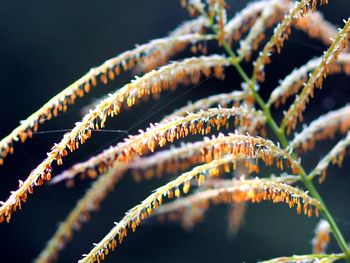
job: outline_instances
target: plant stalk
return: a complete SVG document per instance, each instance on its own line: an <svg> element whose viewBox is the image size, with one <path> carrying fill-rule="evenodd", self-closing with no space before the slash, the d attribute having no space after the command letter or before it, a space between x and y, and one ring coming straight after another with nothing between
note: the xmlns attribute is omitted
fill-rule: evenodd
<svg viewBox="0 0 350 263"><path fill-rule="evenodd" d="M272 116L270 109L261 97L259 93L255 90L254 81L247 75L245 71L241 66L238 59L235 53L225 40L222 45L226 52L230 57L230 61L244 81L248 86L252 93L257 103L262 110L266 118L266 122L273 132L277 137L284 149L288 149L288 140L283 129L278 125ZM318 200L320 204L320 211L323 216L328 222L331 228L333 234L339 246L344 253L344 257L346 262L350 263L350 250L340 230L335 221L324 202L322 198L315 187L312 181L308 176L301 164L298 164L298 168L302 182L309 192L310 192L311 196ZM218 31L214 24L213 20L209 18L206 13L201 10L200 11L201 14L208 18L208 20L211 28L217 35ZM296 160L298 156L294 152L293 157Z"/></svg>

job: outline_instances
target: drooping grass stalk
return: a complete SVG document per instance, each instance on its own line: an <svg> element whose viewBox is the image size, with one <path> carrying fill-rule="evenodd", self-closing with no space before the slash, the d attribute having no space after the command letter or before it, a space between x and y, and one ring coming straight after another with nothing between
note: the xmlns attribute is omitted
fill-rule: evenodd
<svg viewBox="0 0 350 263"><path fill-rule="evenodd" d="M239 62L238 57L232 49L227 41L222 42L222 46L230 58L230 61L232 65L237 71L243 80L247 85L252 92L253 96L265 115L266 122L273 132L277 137L283 148L288 149L289 145L288 140L284 131L276 122L272 115L269 107L261 97L259 93L256 91L255 86L254 74L250 78L241 66ZM298 163L298 167L301 180L310 193L310 195L316 199L320 202L320 211L323 216L328 222L331 228L333 234L339 246L344 253L344 257L347 262L350 262L350 251L344 237L336 223L332 215L329 211L326 205L313 183L311 178L310 178L301 164L297 162L298 156L295 152L293 155L294 160ZM199 13L204 17L208 19L210 28L212 29L215 34L218 34L218 30L214 23L214 21L208 17L207 13L202 9L198 9Z"/></svg>

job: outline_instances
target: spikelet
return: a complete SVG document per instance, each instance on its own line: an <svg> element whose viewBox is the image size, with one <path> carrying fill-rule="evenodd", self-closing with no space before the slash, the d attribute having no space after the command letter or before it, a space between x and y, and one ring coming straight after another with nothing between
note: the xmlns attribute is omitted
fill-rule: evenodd
<svg viewBox="0 0 350 263"><path fill-rule="evenodd" d="M158 54L148 58L147 60L143 61L143 63L139 63L137 69L144 72L155 68L168 62L169 58L182 51L189 45L184 43L181 47L178 44L177 47L169 45L169 46L163 48L158 50ZM198 18L184 22L179 26L169 33L169 36L180 36L197 33L204 34L207 26L207 20L202 17L198 17ZM207 54L206 42L202 43L203 41L200 42L195 40L191 42L191 50L195 49L198 53L200 50L203 54Z"/></svg>
<svg viewBox="0 0 350 263"><path fill-rule="evenodd" d="M318 163L314 169L310 174L310 178L314 178L315 176L320 175L319 181L322 182L325 180L327 167L332 163L332 164L336 164L339 166L341 166L346 154L346 150L348 146L349 148L350 142L350 132L348 132L345 138L339 141Z"/></svg>
<svg viewBox="0 0 350 263"><path fill-rule="evenodd" d="M312 3L312 10L315 11L317 0L302 0L295 3L295 5L285 17L281 23L274 29L274 33L270 40L266 44L263 49L259 54L258 58L254 64L254 72L253 76L254 80L263 81L264 79L264 68L266 64L270 63L270 59L271 53L277 50L278 54L280 52L284 43L287 39L291 31L291 27L296 20L303 16L307 13L309 8L309 4ZM326 1L321 1L322 3Z"/></svg>
<svg viewBox="0 0 350 263"><path fill-rule="evenodd" d="M227 107L231 104L234 106L238 106L242 101L246 101L247 104L252 105L254 100L250 94L246 91L233 91L229 93L218 94L201 99L193 103L188 103L188 105L181 108L175 111L169 115L164 117L164 119L170 119L174 117L185 116L190 112L194 112L200 110L205 110L213 106L219 105L223 107Z"/></svg>
<svg viewBox="0 0 350 263"><path fill-rule="evenodd" d="M230 117L234 117L235 125L248 126L253 125L257 130L264 125L265 119L260 112L241 107L235 108L214 108L196 113L190 113L184 117L176 117L162 121L161 123L152 125L144 131L141 130L139 134L134 136L130 136L127 140L114 146L91 158L85 162L74 165L71 169L65 172L63 176L67 178L72 178L77 174L86 172L95 173L103 173L116 162L127 162L131 160L135 154L141 155L150 151L153 152L157 146L163 147L168 143L192 134L200 134L204 135L209 133L213 127L218 130L222 127L226 127L229 123ZM90 170L97 168L97 171Z"/></svg>
<svg viewBox="0 0 350 263"><path fill-rule="evenodd" d="M348 43L349 36L350 30L350 18L345 22L345 26L340 31L337 37L334 41L330 48L325 53L319 66L315 68L311 74L300 95L296 99L284 116L282 123L282 129L287 128L287 132L290 133L292 129L294 129L297 123L298 119L302 121L302 114L305 109L307 104L314 93L314 89L322 87L323 80L327 75L329 71L330 66L336 62L341 49L346 47Z"/></svg>
<svg viewBox="0 0 350 263"><path fill-rule="evenodd" d="M79 230L82 224L88 220L91 212L96 211L99 209L100 204L113 189L115 184L121 179L127 167L124 165L117 165L105 175L93 183L91 187L77 203L75 207L70 212L64 221L60 223L54 235L47 243L45 248L34 261L37 263L48 263L57 261L59 253L70 240L72 239L74 230Z"/></svg>
<svg viewBox="0 0 350 263"><path fill-rule="evenodd" d="M335 39L338 34L337 28L332 24L325 20L322 14L316 11L298 19L294 24L294 27L305 32L307 34L312 38L318 39L323 42L326 46L330 46L332 43L332 39Z"/></svg>
<svg viewBox="0 0 350 263"><path fill-rule="evenodd" d="M85 75L52 98L44 105L20 124L20 125L7 136L0 141L0 166L8 154L13 152L13 142L20 140L23 143L27 138L31 138L33 133L37 131L40 124L58 115L59 112L66 111L68 105L73 104L77 98L82 97L89 92L91 88L97 86L98 82L105 84L114 79L122 70L126 71L132 69L136 64L141 62L146 64L148 59L154 61L154 57L160 57L159 53L162 53L162 61L168 60L170 56L182 49L190 43L194 43L207 40L212 39L212 36L207 36L199 34L188 34L190 35L174 36L153 40L148 43L139 46L132 50L124 52L117 56L106 61L101 65L92 69ZM150 70L152 65L148 62Z"/></svg>
<svg viewBox="0 0 350 263"><path fill-rule="evenodd" d="M265 6L267 6L270 4L270 0L260 0L262 1L251 2L243 9L234 15L235 16L226 23L225 29L226 41L230 43L230 44L234 41L238 41L242 36L247 31L252 27L255 22L257 18L261 13Z"/></svg>
<svg viewBox="0 0 350 263"><path fill-rule="evenodd" d="M188 10L191 15L196 15L200 14L207 17L210 20L216 25L218 32L217 36L219 45L221 46L225 39L225 26L227 22L227 18L226 9L228 7L225 0L206 0L207 4L203 4L201 0L190 0L188 1L182 1L182 5Z"/></svg>
<svg viewBox="0 0 350 263"><path fill-rule="evenodd" d="M308 62L299 68L294 70L284 79L280 81L280 85L273 90L267 103L269 106L273 104L277 107L284 104L291 95L295 94L303 87L303 83L307 80L308 73L312 71L318 67L322 61L322 57L312 59ZM350 75L350 53L340 53L337 60L334 64L329 66L329 70L328 75L331 74L343 72L346 74Z"/></svg>
<svg viewBox="0 0 350 263"><path fill-rule="evenodd" d="M162 39L154 40L149 43L154 45L154 48L150 50L149 55L141 57L137 63L136 68L138 72L147 72L154 69L167 63L171 57L179 53L185 49L188 45L197 46L198 51L202 50L204 46L203 44L204 42L206 47L206 42L213 39L214 35L206 35L197 32L201 32L204 27L203 19L194 19L182 25L170 33L169 37ZM156 43L161 40L166 43L159 42L160 44ZM207 52L203 50L203 54ZM188 34L183 34L188 32Z"/></svg>
<svg viewBox="0 0 350 263"><path fill-rule="evenodd" d="M192 166L201 163L209 162L214 159L221 158L223 155L232 153L232 148L227 146L237 143L239 139L243 141L246 139L246 135L240 135L236 133L227 135L219 134L217 137L213 136L211 138L205 137L203 141L185 144L180 147L162 151L148 157L138 158L134 157L127 167L131 170L132 175L137 182L144 178L149 179L156 177L160 177L166 174L171 174L175 175L180 171L188 170ZM99 162L93 163L95 159L80 163L75 165L61 174L53 178L52 183L55 184L67 180L67 185L72 186L72 181L79 173L81 178L89 178L94 179L100 174L107 172L113 165L116 162L113 158L115 151L111 154L106 154L105 158L101 157ZM262 154L265 163L272 165L274 160L279 160L279 156L283 156L286 161L287 166L291 165L288 162L290 157L281 152L277 155L272 152L269 160ZM240 164L247 168L248 173L259 172L258 166L247 159ZM107 164L101 165L107 158L114 161ZM260 156L256 156L255 159L261 158ZM296 164L292 165L293 170ZM283 165L279 167L283 169Z"/></svg>
<svg viewBox="0 0 350 263"><path fill-rule="evenodd" d="M330 241L330 232L331 230L328 221L321 219L317 225L315 231L315 235L311 242L313 250L313 253L317 254L321 254L325 253L325 251Z"/></svg>
<svg viewBox="0 0 350 263"><path fill-rule="evenodd" d="M218 137L206 138L202 141L194 143L188 143L181 147L160 152L148 157L136 158L127 164L116 163L109 171L98 179L80 200L64 221L59 226L54 236L51 238L46 247L38 257L37 262L52 262L58 255L58 253L73 236L73 230L79 229L84 222L89 219L90 212L95 211L99 208L100 204L111 190L112 191L115 185L122 177L125 171L131 170L133 174L137 172L137 178L141 178L140 173L144 173L144 177L148 179L156 174L159 177L169 172L174 173L181 171L188 170L191 166L221 158L223 155L232 153L231 147L229 147L229 142L236 144L242 141L249 141L248 137L244 135L232 134L228 136L221 134ZM56 177L51 181L55 183L67 179L73 179L63 172L62 176Z"/></svg>
<svg viewBox="0 0 350 263"><path fill-rule="evenodd" d="M140 157L134 157L131 162L126 166L130 169L134 179L138 183L142 178L151 179L155 177L160 177L164 174L175 174L179 171L188 169L191 166L205 161L204 150L211 145L206 137L204 140L199 142L182 144L181 147L173 148L166 150L160 151L150 156ZM96 170L92 169L80 169L79 166L85 166L82 162L81 164L77 164L71 168L56 176L52 179L51 184L56 184L66 180L68 187L74 183L70 182L80 173L80 178L83 179L87 177L93 179L95 179L99 174L108 170L107 167L102 168ZM113 167L109 168L113 170Z"/></svg>
<svg viewBox="0 0 350 263"><path fill-rule="evenodd" d="M242 17L238 16L236 21L232 19L227 25L227 31L231 31L236 27L235 24L241 24L243 17L248 22L248 15L253 17L252 22L249 27L246 25L249 30L249 34L245 39L240 41L240 48L238 51L238 61L244 59L249 60L252 52L257 49L261 41L265 38L264 31L279 21L293 8L293 4L289 1L266 1L261 1L255 2L247 7L248 14ZM292 25L298 29L300 29L313 38L319 39L327 45L332 43L330 39L334 39L338 33L335 26L324 20L322 14L315 12L297 20ZM234 39L238 40L244 30L236 30ZM229 40L231 44L233 37L231 33ZM242 14L246 13L242 9ZM260 16L256 15L260 13Z"/></svg>
<svg viewBox="0 0 350 263"><path fill-rule="evenodd" d="M186 43L184 42L173 43L169 42L167 45L157 49L149 56L141 61L136 66L136 72L146 72L164 64L168 61L170 57L182 51L190 44L193 46L196 45L203 48L195 48L202 50L205 46L202 45L201 41L197 41L195 37L192 41ZM170 38L177 38L181 36L189 35L205 34L205 27L207 26L207 22L203 17L198 17L198 18L187 21L183 23L170 32L169 35ZM203 50L203 53L206 53L205 50Z"/></svg>
<svg viewBox="0 0 350 263"><path fill-rule="evenodd" d="M238 106L244 102L248 106L253 106L254 102L253 96L247 91L231 91L233 92L213 95L199 100L194 102L188 102L188 105L182 107L176 110L172 113L162 118L165 119L169 119L175 117L185 116L190 112L194 112L200 110L205 110L211 107L220 105L221 107ZM91 107L84 107L81 112L85 115ZM90 105L96 106L98 102L94 102Z"/></svg>
<svg viewBox="0 0 350 263"><path fill-rule="evenodd" d="M150 179L155 177L159 178L165 174L175 175L182 171L188 170L191 166L212 161L232 152L231 147L227 147L234 142L241 136L237 133L235 134L230 134L226 135L220 134L217 137L213 136L210 138L205 137L203 141L199 141L194 143L189 143L185 144L180 147L160 152L150 156L134 160L128 166L135 180L138 181L143 178ZM249 172L258 172L259 170L251 160L243 159L242 157L242 163L245 167L252 168ZM273 159L277 159L282 154L276 155L272 153ZM259 159L259 155L254 158ZM246 138L243 134L242 139Z"/></svg>
<svg viewBox="0 0 350 263"><path fill-rule="evenodd" d="M174 201L161 206L153 215L159 215L176 211L188 207L208 207L211 201L213 204L228 203L238 203L250 201L256 203L266 200L271 201L275 203L284 202L292 207L296 204L299 214L302 212L301 207L305 207L304 215L308 215L311 204L316 207L320 206L317 200L310 197L304 192L297 188L284 183L285 178L288 182L290 177L282 178L260 179L247 179L219 180L219 184L215 185L215 188L200 191L186 197L180 198ZM302 201L300 203L299 197Z"/></svg>
<svg viewBox="0 0 350 263"><path fill-rule="evenodd" d="M290 144L290 148L295 149L299 149L303 151L307 151L313 149L316 142L325 139L334 137L335 133L338 131L342 133L346 133L350 128L350 104L337 110L331 111L328 113L321 116L312 122L307 126L298 134L296 134L294 138Z"/></svg>
<svg viewBox="0 0 350 263"><path fill-rule="evenodd" d="M180 171L186 170L192 166L199 163L208 162L225 154L230 152L224 149L219 149L224 142L237 138L238 134L230 134L224 139L224 135L220 133L217 137L213 136L210 138L204 136L204 140L193 143L182 144L181 147L173 148L166 150L160 151L152 155L139 158L134 157L127 167L130 169L135 181L140 181L143 177L146 179L150 179L154 177L160 177L164 174L172 174L174 175ZM89 165L81 163L65 171L62 174L55 176L50 183L55 184L67 180L73 179L78 173L82 173L82 178L89 177L93 179L100 173L105 172L107 168L100 170L88 170ZM80 169L78 166L85 167Z"/></svg>
<svg viewBox="0 0 350 263"><path fill-rule="evenodd" d="M185 43L184 41L183 43L169 42L167 45L157 49L156 52L153 52L152 55L147 57L147 59L143 59L142 62L137 64L137 70L142 72L146 72L164 64L168 61L170 57L184 50L188 45L188 44L202 46L201 41L197 41L195 37L192 41ZM203 18L198 16L198 18L187 21L183 23L170 32L169 35L170 38L188 35L194 34L193 35L201 34L205 33L205 28L207 25L207 21Z"/></svg>
<svg viewBox="0 0 350 263"><path fill-rule="evenodd" d="M265 37L264 31L273 24L274 24L277 19L278 14L277 9L278 2L281 0L273 0L268 3L263 10L260 16L256 20L252 26L246 38L240 41L240 47L237 52L238 54L237 60L240 61L244 59L249 60L251 55L253 51L257 49L260 43Z"/></svg>
<svg viewBox="0 0 350 263"><path fill-rule="evenodd" d="M59 250L63 249L64 245L72 238L73 230L79 229L84 222L88 220L90 212L98 210L100 204L109 192L113 190L114 186L122 177L125 171L130 170L135 173L143 170L146 178L150 178L150 173L157 173L158 178L168 172L175 174L175 172L186 170L192 166L200 163L209 162L215 159L220 159L223 155L233 153L230 144L243 145L252 139L245 135L232 134L227 136L220 134L218 137L206 138L202 141L194 143L189 143L179 148L162 151L151 156L132 160L132 162L125 164L116 163L108 172L99 178L79 201L63 223L61 223L54 236L51 238L43 252L38 257L37 262L52 262L58 255ZM56 183L68 178L63 176L52 179ZM190 224L191 218L186 218L187 226ZM279 156L282 152L275 150ZM198 219L199 213L193 215ZM216 188L219 183L215 183ZM255 142L259 142L258 138Z"/></svg>
<svg viewBox="0 0 350 263"><path fill-rule="evenodd" d="M205 35L198 33L190 33L192 34L178 35L171 35L168 37L157 39L151 41L147 44L136 47L136 49L146 49L146 52L142 52L143 56L139 56L141 58L135 59L132 63L130 59L128 64L125 63L121 65L124 70L129 68L129 65L133 67L135 63L136 64L138 71L147 72L167 63L171 57L179 53L185 49L189 45L193 45L197 44L202 46L202 43L213 39L213 35Z"/></svg>
<svg viewBox="0 0 350 263"><path fill-rule="evenodd" d="M225 34L225 26L227 22L227 16L226 11L227 5L225 1L223 0L210 0L215 3L216 12L216 16L218 31L218 36L217 34L219 46L221 46L224 42L226 37Z"/></svg>
<svg viewBox="0 0 350 263"><path fill-rule="evenodd" d="M203 11L204 13L205 6L202 2L201 0L181 0L181 5L182 7L187 9L187 10L191 16L199 16L200 14L199 10Z"/></svg>
<svg viewBox="0 0 350 263"><path fill-rule="evenodd" d="M0 210L0 223L6 219L7 223L11 217L11 213L21 206L21 203L26 201L28 193L33 193L33 186L38 186L51 179L51 174L52 170L51 165L55 160L58 165L62 164L62 158L68 154L68 150L73 151L91 137L91 130L96 129L103 128L108 116L114 116L118 114L122 105L125 101L129 107L133 106L139 98L148 96L175 87L180 84L198 83L202 75L210 76L211 72L211 68L214 68L214 75L219 78L223 78L223 67L228 65L227 59L223 56L213 55L213 56L193 58L186 59L180 62L176 62L162 67L156 71L152 71L128 84L97 105L95 109L90 111L89 114L85 115L82 121L77 123L71 131L65 134L61 141L53 146L46 159L33 170L26 180L22 183L16 191L12 191L10 196L6 202L2 203Z"/></svg>
<svg viewBox="0 0 350 263"><path fill-rule="evenodd" d="M343 258L343 254L311 254L309 255L296 255L288 257L281 257L263 261L259 261L262 263L317 263L315 262L324 263L331 263L337 260L339 260Z"/></svg>
<svg viewBox="0 0 350 263"><path fill-rule="evenodd" d="M225 28L226 34L226 39L230 45L233 41L237 41L241 39L243 34L252 28L256 22L257 19L264 9L273 3L271 0L261 0L259 1L251 2L231 19L227 23ZM324 44L328 45L332 44L330 39L333 39L337 36L338 32L335 26L326 21L320 13L316 11L316 12L306 15L308 16L301 17L292 24L295 28L303 31L312 38L320 39ZM283 17L294 7L291 1L279 0L281 1L277 1L274 15L273 17L275 21L271 20L271 25L283 19Z"/></svg>
<svg viewBox="0 0 350 263"><path fill-rule="evenodd" d="M79 201L72 211L68 215L64 222L60 224L56 232L47 244L45 248L40 254L36 261L37 263L42 262L51 262L58 257L59 252L73 236L73 230L79 229L84 222L89 219L90 212L97 210L107 194L112 190L117 182L122 178L124 171L129 170L133 173L137 173L137 178L141 178L139 170L143 172L148 180L151 174L157 172L158 177L164 175L166 169L173 172L181 170L185 170L191 166L209 159L209 157L205 157L201 152L206 152L205 149L209 149L214 147L213 143L209 143L209 139L206 140L194 143L189 143L179 148L167 150L157 153L149 157L136 158L127 164L117 164L113 167L105 174L99 178ZM56 183L66 179L70 180L73 178L67 178L63 172L62 176L56 176L51 182ZM210 156L207 152L206 156Z"/></svg>
<svg viewBox="0 0 350 263"><path fill-rule="evenodd" d="M78 262L94 262L105 259L106 253L106 249L114 249L118 240L120 244L126 236L129 228L135 231L142 220L153 213L158 207L162 203L163 197L167 196L170 198L180 196L180 186L184 184L186 186L193 177L202 173L206 170L210 171L219 165L232 161L232 156L228 156L224 158L195 168L191 171L183 174L174 180L156 190L148 197L144 201L127 212L123 219L117 223L115 227L87 254ZM275 203L284 202L291 207L297 206L297 211L301 211L302 203L307 204L307 213L310 217L313 213L313 205L316 212L320 204L317 200L310 197L304 192L299 189L287 184L281 183L266 179L254 179L252 180L236 180L232 181L234 185L226 188L210 190L198 193L208 200L208 194L211 198L220 196L223 201L227 200L235 202L249 201L254 202L260 202L264 200L269 200ZM217 173L208 172L215 176Z"/></svg>
<svg viewBox="0 0 350 263"><path fill-rule="evenodd" d="M202 17L199 17L194 19L183 22L183 23L169 33L169 36L178 36L196 33L203 33L203 32L206 26L207 28L207 23L206 19Z"/></svg>

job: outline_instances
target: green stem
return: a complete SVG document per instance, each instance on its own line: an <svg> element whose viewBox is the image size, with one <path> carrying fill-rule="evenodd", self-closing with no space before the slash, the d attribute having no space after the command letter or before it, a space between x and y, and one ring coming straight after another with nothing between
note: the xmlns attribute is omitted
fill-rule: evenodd
<svg viewBox="0 0 350 263"><path fill-rule="evenodd" d="M249 77L241 66L237 57L235 53L226 41L223 43L223 47L227 53L230 57L231 64L233 65L246 84L247 84L253 95L257 103L263 111L266 118L266 122L273 132L277 137L284 149L288 149L288 140L285 134L283 129L278 125L272 116L269 106L267 105L256 90L255 91L254 81ZM328 222L331 228L333 234L339 246L344 253L345 260L350 263L350 251L346 242L342 234L335 221L324 202L314 185L312 181L308 176L301 164L298 164L298 168L300 175L302 181L312 196L320 202L320 211L323 216ZM217 34L219 32L210 18L209 23L213 31ZM208 18L206 14L203 10L200 10L200 13ZM298 155L294 154L293 157L296 161Z"/></svg>

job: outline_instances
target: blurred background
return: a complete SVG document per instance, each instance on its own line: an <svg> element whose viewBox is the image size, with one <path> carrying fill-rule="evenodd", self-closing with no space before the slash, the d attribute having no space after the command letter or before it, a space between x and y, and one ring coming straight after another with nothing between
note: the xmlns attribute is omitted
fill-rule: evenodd
<svg viewBox="0 0 350 263"><path fill-rule="evenodd" d="M117 54L153 39L164 36L182 22L190 17L180 6L180 1L142 0L119 1L115 0L95 1L84 0L70 1L9 1L1 0L0 8L0 137L6 136L24 119L65 87L80 77L92 67ZM212 207L203 222L195 226L190 232L184 231L179 224L170 222L160 223L153 219L145 221L136 233L129 235L121 246L107 258L107 262L250 262L277 256L310 253L313 230L319 219L300 216L284 205L262 204L249 206L244 227L233 237L227 234L227 206ZM58 223L63 220L92 182L85 180L69 190L63 185L51 186L47 185L37 189L20 212L14 214L11 223L0 225L0 262L29 262L36 257L55 231ZM171 179L166 175L161 179L136 184L127 175L102 204L100 212L92 214L91 220L83 226L82 231L76 232L73 240L61 253L60 262L74 262L91 249L92 243L100 240L113 225L113 221L118 221L126 211L147 197L151 191ZM185 87L181 87L172 93L164 93L159 101L152 100L108 121L107 129L127 130L134 135L139 128L146 128L150 122L157 122L163 116L184 105L190 100L195 100L213 94L240 88L240 77L229 68L225 82L209 79L184 94ZM24 144L15 144L15 154L7 158L4 166L0 167L0 200L5 200L17 186L18 179L24 179L45 156L54 143L61 139L63 132L38 134ZM281 78L313 57L320 55L326 48L318 42L295 30L280 56L274 56L272 64L267 67L267 82L262 85L261 90L265 99ZM350 182L348 158L341 169L330 167L326 183L318 187L346 238L350 240L349 186ZM318 115L345 105L350 100L349 79L343 75L336 75L328 78L323 89L317 92L305 114L305 124L309 122ZM127 83L133 76L126 73L107 86L98 87L56 119L42 126L40 131L51 131L71 128L81 117L81 107ZM110 145L122 140L124 133L95 133L94 138L64 160L65 165L54 170L56 174L78 161L82 161ZM336 0L319 9L329 21L338 26L342 26L342 20L350 15L350 2L346 0ZM309 171L341 136L337 136L335 140L319 144L312 153L304 156L303 163ZM228 1L230 17L246 5L248 1ZM339 252L336 242L332 240L329 251ZM224 53L213 46L208 49L210 53ZM181 57L189 55L187 50ZM275 116L280 119L281 111ZM248 63L246 69L251 70ZM187 140L199 139L191 137Z"/></svg>

